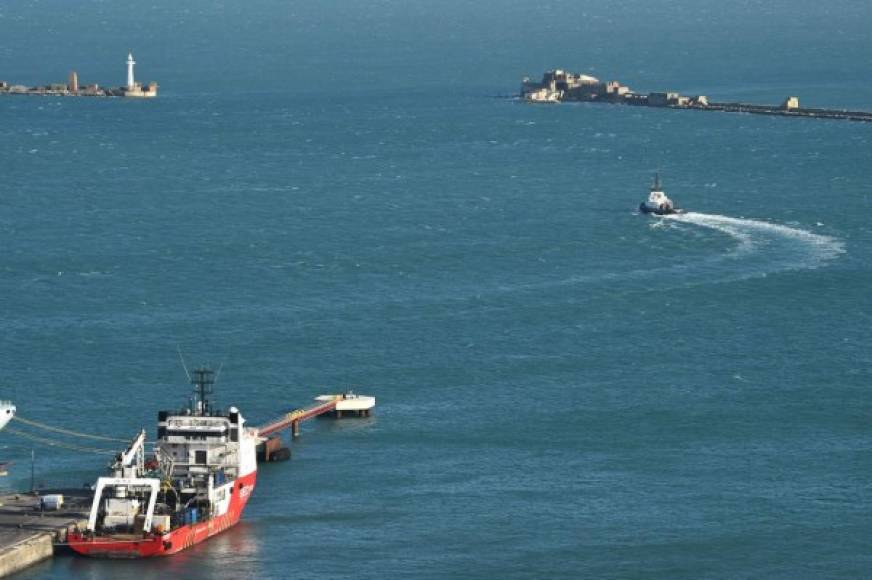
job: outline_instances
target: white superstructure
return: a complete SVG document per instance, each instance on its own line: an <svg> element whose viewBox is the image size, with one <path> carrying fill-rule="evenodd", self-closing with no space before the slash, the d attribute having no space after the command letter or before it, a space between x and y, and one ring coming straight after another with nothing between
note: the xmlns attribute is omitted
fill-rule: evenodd
<svg viewBox="0 0 872 580"><path fill-rule="evenodd" d="M650 209L667 209L672 207L672 203L663 190L652 190L649 195L648 199L646 203Z"/></svg>
<svg viewBox="0 0 872 580"><path fill-rule="evenodd" d="M683 210L678 209L672 200L665 194L660 183L659 176L657 172L653 185L651 186L649 196L647 200L641 203L639 208L641 213L652 213L658 215L666 215L683 212Z"/></svg>
<svg viewBox="0 0 872 580"><path fill-rule="evenodd" d="M232 486L232 481L256 472L256 446L259 441L254 430L245 427L245 420L235 407L231 407L226 415L222 414L180 415L160 413L158 425L158 437L155 447L155 454L165 463L169 478L180 483L181 490L194 489L207 494L211 500L225 499L225 495L212 493L221 486ZM213 514L219 515L225 512L219 507Z"/></svg>

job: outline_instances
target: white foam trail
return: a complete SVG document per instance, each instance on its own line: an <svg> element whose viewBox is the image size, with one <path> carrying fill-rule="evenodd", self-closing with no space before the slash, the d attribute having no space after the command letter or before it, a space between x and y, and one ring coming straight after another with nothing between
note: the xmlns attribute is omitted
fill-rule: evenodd
<svg viewBox="0 0 872 580"><path fill-rule="evenodd" d="M667 218L680 222L696 225L725 233L740 243L734 251L734 256L747 258L752 256L763 259L758 265L758 273L772 273L780 271L817 268L845 253L844 243L836 238L802 229L754 219L737 218L719 215L690 212L691 213L672 215Z"/></svg>
<svg viewBox="0 0 872 580"><path fill-rule="evenodd" d="M802 229L759 220L691 212L658 218L649 225L653 228L669 227L678 230L687 226L707 228L727 235L738 244L725 250L692 260L685 260L678 254L669 264L650 267L645 264L640 268L625 271L586 273L562 279L512 285L476 292L477 296L492 293L534 292L551 287L607 284L616 292L623 282L647 281L642 289L635 285L622 291L636 291L667 290L732 282L765 277L775 273L819 268L845 252L844 243L839 239Z"/></svg>
<svg viewBox="0 0 872 580"><path fill-rule="evenodd" d="M726 251L710 255L702 259L684 260L679 256L671 263L665 266L647 267L620 272L581 274L562 280L515 286L505 291L528 291L556 286L607 283L616 288L623 281L648 280L645 291L657 288L663 290L732 282L764 277L775 273L819 268L845 252L844 243L839 239L798 228L758 220L692 212L667 216L654 222L650 227L661 228L667 224L678 229L685 226L702 227L725 234L738 243Z"/></svg>

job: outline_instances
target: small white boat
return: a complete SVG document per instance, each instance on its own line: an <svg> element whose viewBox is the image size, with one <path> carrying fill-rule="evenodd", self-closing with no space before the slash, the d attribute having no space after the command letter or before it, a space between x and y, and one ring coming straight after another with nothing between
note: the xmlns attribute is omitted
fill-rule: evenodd
<svg viewBox="0 0 872 580"><path fill-rule="evenodd" d="M16 412L16 406L10 401L0 401L0 430L2 430L6 425L14 416Z"/></svg>
<svg viewBox="0 0 872 580"><path fill-rule="evenodd" d="M640 204L639 211L646 214L666 215L683 213L683 210L678 208L674 202L670 199L666 195L661 186L659 178L659 173L655 173L655 179L650 191L648 199Z"/></svg>

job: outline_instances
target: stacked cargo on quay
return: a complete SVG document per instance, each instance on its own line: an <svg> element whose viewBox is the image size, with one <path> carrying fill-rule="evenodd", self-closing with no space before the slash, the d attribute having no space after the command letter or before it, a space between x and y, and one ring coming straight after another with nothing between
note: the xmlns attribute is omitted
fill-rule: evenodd
<svg viewBox="0 0 872 580"><path fill-rule="evenodd" d="M66 83L53 83L42 86L29 87L18 84L11 84L5 81L0 81L0 94L15 95L58 96L116 97L141 98L155 98L158 93L158 84L153 81L144 85L134 79L134 68L135 62L132 53L129 53L126 63L127 67L127 82L124 86L109 88L104 88L97 84L81 85L76 71L70 72Z"/></svg>
<svg viewBox="0 0 872 580"><path fill-rule="evenodd" d="M683 95L674 91L639 93L618 81L602 81L592 76L555 69L546 72L538 83L525 76L521 85L521 97L526 101L535 103L592 102L666 108L746 113L798 117L825 118L872 122L872 112L801 107L797 96L788 96L781 105L765 105L735 102L713 102L705 95Z"/></svg>

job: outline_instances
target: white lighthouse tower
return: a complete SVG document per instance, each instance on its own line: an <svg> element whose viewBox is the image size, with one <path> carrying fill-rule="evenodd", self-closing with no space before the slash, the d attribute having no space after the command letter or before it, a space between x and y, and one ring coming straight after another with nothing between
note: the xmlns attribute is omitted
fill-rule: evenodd
<svg viewBox="0 0 872 580"><path fill-rule="evenodd" d="M132 52L129 52L127 60L127 86L128 90L132 90L134 87L134 68L135 62L132 55Z"/></svg>
<svg viewBox="0 0 872 580"><path fill-rule="evenodd" d="M158 88L158 84L152 81L145 86L135 81L134 72L134 68L135 62L131 51L128 55L126 63L127 65L127 83L126 87L120 87L114 90L114 94L126 97L145 98L149 98L157 96Z"/></svg>

